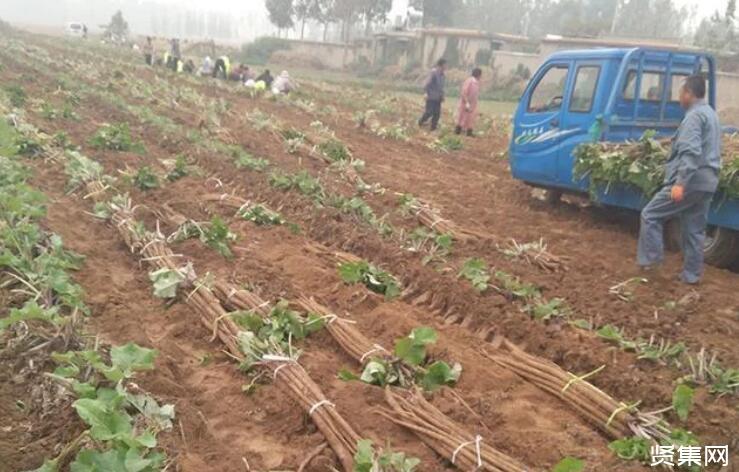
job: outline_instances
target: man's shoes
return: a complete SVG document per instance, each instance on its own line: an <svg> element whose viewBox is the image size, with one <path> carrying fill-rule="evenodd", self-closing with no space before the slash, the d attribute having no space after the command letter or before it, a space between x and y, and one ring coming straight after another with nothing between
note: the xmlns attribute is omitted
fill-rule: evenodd
<svg viewBox="0 0 739 472"><path fill-rule="evenodd" d="M461 126L456 126L454 131L456 135L458 135L462 134L462 130Z"/></svg>
<svg viewBox="0 0 739 472"><path fill-rule="evenodd" d="M701 280L700 278L695 279L687 277L683 274L681 274L678 278L678 280L684 284L692 286L696 286L700 284Z"/></svg>
<svg viewBox="0 0 739 472"><path fill-rule="evenodd" d="M467 137L474 137L474 133L472 129L468 129L466 133Z"/></svg>

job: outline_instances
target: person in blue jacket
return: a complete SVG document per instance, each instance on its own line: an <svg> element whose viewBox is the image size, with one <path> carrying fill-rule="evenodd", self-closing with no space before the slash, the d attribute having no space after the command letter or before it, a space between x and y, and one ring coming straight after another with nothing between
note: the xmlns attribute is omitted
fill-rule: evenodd
<svg viewBox="0 0 739 472"><path fill-rule="evenodd" d="M442 58L437 61L436 65L432 70L424 86L425 96L425 110L418 122L419 126L424 126L429 119L431 120L431 131L436 130L441 116L441 106L444 99L445 77L445 72L447 61Z"/></svg>
<svg viewBox="0 0 739 472"><path fill-rule="evenodd" d="M666 221L675 218L680 219L684 264L680 279L687 284L698 284L703 274L703 257L705 232L710 204L718 185L721 162L721 129L717 113L706 101L706 79L701 75L692 75L685 80L680 93L680 102L686 113L674 139L667 163L663 186L642 211L638 250L638 264L645 269L653 269L660 265L664 258L663 237L663 228Z"/></svg>

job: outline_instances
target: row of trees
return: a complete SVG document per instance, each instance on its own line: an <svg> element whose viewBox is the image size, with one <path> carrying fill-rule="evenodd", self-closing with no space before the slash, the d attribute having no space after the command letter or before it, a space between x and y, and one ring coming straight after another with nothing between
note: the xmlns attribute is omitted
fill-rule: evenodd
<svg viewBox="0 0 739 472"><path fill-rule="evenodd" d="M304 36L306 23L311 21L322 25L325 39L329 25L334 24L339 24L341 28L340 38L345 41L349 39L352 27L359 23L363 24L365 34L369 34L373 26L387 21L387 15L392 7L392 0L265 0L270 20L280 30L287 30L299 27L301 40Z"/></svg>
<svg viewBox="0 0 739 472"><path fill-rule="evenodd" d="M661 38L668 37L677 38L684 34L690 18L690 10L676 6L675 0L413 0L411 4L424 12L424 26L455 26L538 37L548 34L591 36L602 34Z"/></svg>
<svg viewBox="0 0 739 472"><path fill-rule="evenodd" d="M736 0L728 0L727 6L724 13L716 12L709 18L703 20L700 24L696 32L695 39L695 43L700 46L708 49L720 51L731 51L739 54L739 31L737 23L736 14L737 4Z"/></svg>

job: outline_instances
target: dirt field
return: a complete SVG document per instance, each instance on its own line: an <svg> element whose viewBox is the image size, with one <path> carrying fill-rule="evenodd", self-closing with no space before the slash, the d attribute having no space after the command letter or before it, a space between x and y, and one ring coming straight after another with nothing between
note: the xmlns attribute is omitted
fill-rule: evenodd
<svg viewBox="0 0 739 472"><path fill-rule="evenodd" d="M34 171L30 183L49 198L43 228L61 236L67 248L86 257L83 266L73 274L91 311L84 332L114 346L130 342L159 351L154 370L135 377L136 384L161 402L175 405L176 418L171 429L157 436L170 471L329 470L343 468L342 452L356 453L356 444L340 444L317 411L329 409L360 437L420 459L416 471L467 470L462 461L477 461L475 437L501 457L499 463L484 463L482 470L550 470L565 457L582 459L586 471L647 470L650 466L618 458L608 444L626 436L615 423L636 424L658 409L669 430L691 431L706 445L729 445L733 470L739 458L736 385L722 395L711 393L716 380L695 375L700 353L716 358L724 372L739 366L737 273L708 267L703 285L688 289L671 277L612 288L641 275L634 266L637 218L573 200L555 207L532 197L531 189L511 178L504 153L509 139L506 120L484 120L480 136L463 139L461 151L436 152L436 137L413 126L420 108L414 99L302 80L300 90L285 100L253 95L232 85L139 66L138 57L45 37L19 34L0 40L0 83L22 86L27 98L21 118L50 137L62 131L81 154L102 164L109 196L127 193L136 209L134 215L148 230L163 235L179 266L187 260L207 284L180 289L175 299L165 301L152 295L151 264L121 236L122 223L96 216L98 197L79 187L70 192L68 167L61 156L23 160ZM231 298L237 289L273 304L284 298L297 310L300 297L312 297L374 344L390 349L416 327L432 327L439 335L426 361L443 360L463 367L459 381L424 395L437 410L427 416L455 422L464 440L445 445L403 419L380 386L338 378L342 368L361 373L364 365L328 327L293 343L302 351L298 363L329 403L306 405L266 360L265 375L239 371L245 353L234 353L220 335L220 317L206 322L191 298L199 289L210 292L219 281L235 287L218 308L233 314ZM69 401L58 406L52 425L36 411L19 410L15 405L38 376L12 383L22 364L2 357L0 380L0 438L0 471L29 470L55 455L86 426L75 415ZM393 299L342 279L336 266L356 256L395 276L402 292ZM232 257L224 257L202 238L171 238L187 220L209 227L218 215L234 238L228 243ZM145 152L102 149L90 140L103 125L126 123ZM505 338L549 366L543 375L493 360L504 353ZM512 244L545 241L554 267L547 268L504 253ZM680 419L672 407L675 387L683 379L695 389L688 419ZM471 258L485 261L489 287L479 292L460 272ZM286 224L257 224L239 215L253 203L279 212ZM356 162L332 162L322 144L331 141L345 147ZM650 345L683 343L685 352L644 356ZM187 162L187 175L167 180L177 155ZM145 190L136 179L145 165L159 180ZM602 327L613 326L635 345L607 340ZM589 401L603 393L616 407L607 412ZM454 238L450 249L435 243L447 226ZM524 295L505 280L537 287L537 295ZM670 254L665 273L678 274L680 256ZM549 390L536 381L555 380L561 371L565 379ZM299 183L280 185L281 177L303 175ZM304 134L289 143L286 129ZM402 397L414 388L392 387ZM268 160L256 165L244 155ZM363 127L356 124L372 108ZM430 225L421 216L436 215Z"/></svg>

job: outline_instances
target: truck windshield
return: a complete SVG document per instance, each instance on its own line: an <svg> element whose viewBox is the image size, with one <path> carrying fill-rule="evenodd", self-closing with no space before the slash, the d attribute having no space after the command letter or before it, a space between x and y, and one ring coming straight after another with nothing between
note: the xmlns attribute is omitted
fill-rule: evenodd
<svg viewBox="0 0 739 472"><path fill-rule="evenodd" d="M537 83L530 97L528 108L528 112L547 112L559 110L562 104L569 68L567 65L555 65L547 70Z"/></svg>

